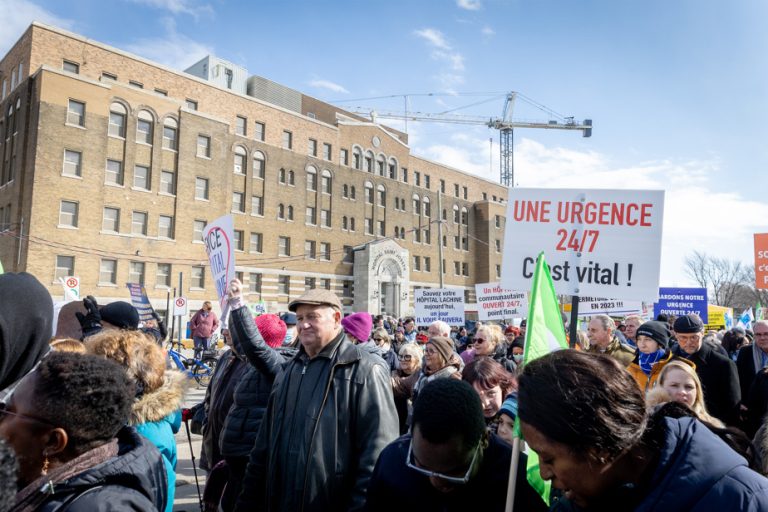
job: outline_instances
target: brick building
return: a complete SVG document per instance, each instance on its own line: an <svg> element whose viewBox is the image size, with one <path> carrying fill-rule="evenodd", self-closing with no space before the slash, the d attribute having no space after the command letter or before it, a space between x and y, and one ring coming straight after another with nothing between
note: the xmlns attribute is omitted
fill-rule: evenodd
<svg viewBox="0 0 768 512"><path fill-rule="evenodd" d="M0 260L7 271L31 271L58 297L62 294L59 276L79 275L82 293L108 300L128 298L126 282L143 282L156 308L165 309L167 290L177 286L179 272L183 273L183 291L193 307L216 297L200 235L206 223L230 212L234 218L237 268L252 301L263 300L271 310L284 310L289 300L311 287L328 287L344 298L345 309L405 315L412 306L413 288L440 286L441 243L445 287L462 287L469 302L474 302L474 284L497 280L500 271L506 190L501 185L411 154L407 135L247 72L212 56L180 72L59 29L34 22L0 62Z"/></svg>

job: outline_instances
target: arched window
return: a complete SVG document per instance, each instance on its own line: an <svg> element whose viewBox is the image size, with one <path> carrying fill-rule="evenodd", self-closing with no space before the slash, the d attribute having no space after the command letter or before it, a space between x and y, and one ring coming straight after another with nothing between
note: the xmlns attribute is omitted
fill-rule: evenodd
<svg viewBox="0 0 768 512"><path fill-rule="evenodd" d="M421 208L421 204L419 195L417 194L413 194L413 214L418 215L420 215Z"/></svg>
<svg viewBox="0 0 768 512"><path fill-rule="evenodd" d="M246 167L247 153L245 149L241 146L236 146L234 153L234 164L233 169L235 174L246 174Z"/></svg>
<svg viewBox="0 0 768 512"><path fill-rule="evenodd" d="M406 228L402 227L400 229L400 238L403 240L405 240L405 229Z"/></svg>
<svg viewBox="0 0 768 512"><path fill-rule="evenodd" d="M307 190L312 191L317 191L317 171L314 166L309 166L306 170L307 175L306 182L306 186Z"/></svg>
<svg viewBox="0 0 768 512"><path fill-rule="evenodd" d="M447 221L447 211L448 210L444 209L442 211L442 217L441 217L443 221Z"/></svg>
<svg viewBox="0 0 768 512"><path fill-rule="evenodd" d="M377 170L378 175L384 177L385 175L386 163L386 159L384 155L379 155L376 162Z"/></svg>
<svg viewBox="0 0 768 512"><path fill-rule="evenodd" d="M462 207L461 212L461 223L466 226L468 226L468 211L466 207Z"/></svg>
<svg viewBox="0 0 768 512"><path fill-rule="evenodd" d="M373 185L370 181L366 181L364 187L365 185L365 202L368 204L373 204L374 200L374 196Z"/></svg>
<svg viewBox="0 0 768 512"><path fill-rule="evenodd" d="M387 206L386 205L386 191L384 186L382 185L377 185L378 206L383 207Z"/></svg>
<svg viewBox="0 0 768 512"><path fill-rule="evenodd" d="M398 169L397 160L394 158L390 158L389 162L389 166L388 173L390 179L397 180L398 176L397 169Z"/></svg>
<svg viewBox="0 0 768 512"><path fill-rule="evenodd" d="M360 147L355 146L353 149L353 166L355 169L362 170L363 161L362 150Z"/></svg>
<svg viewBox="0 0 768 512"><path fill-rule="evenodd" d="M321 193L330 195L332 192L332 173L328 170L323 170L321 177Z"/></svg>
<svg viewBox="0 0 768 512"><path fill-rule="evenodd" d="M353 232L355 231L355 217L350 217L349 220L349 230Z"/></svg>
<svg viewBox="0 0 768 512"><path fill-rule="evenodd" d="M347 216L342 216L342 228L343 230L347 230L348 228L348 220Z"/></svg>
<svg viewBox="0 0 768 512"><path fill-rule="evenodd" d="M460 224L460 211L458 206L454 204L453 209L453 222L458 224L459 222Z"/></svg>
<svg viewBox="0 0 768 512"><path fill-rule="evenodd" d="M350 199L355 200L356 198L356 189L354 185L350 187Z"/></svg>
<svg viewBox="0 0 768 512"><path fill-rule="evenodd" d="M364 170L370 173L373 173L373 164L374 156L373 154L370 150L365 153L365 165Z"/></svg>
<svg viewBox="0 0 768 512"><path fill-rule="evenodd" d="M163 122L163 135L162 148L177 151L178 149L178 123L176 119L172 117L166 117Z"/></svg>
<svg viewBox="0 0 768 512"><path fill-rule="evenodd" d="M278 206L278 209L277 218L280 219L284 220L285 218L285 208L283 204L281 202Z"/></svg>
<svg viewBox="0 0 768 512"><path fill-rule="evenodd" d="M289 205L287 209L287 219L292 221L293 219L294 221L294 209L292 205Z"/></svg>
<svg viewBox="0 0 768 512"><path fill-rule="evenodd" d="M108 135L116 137L124 138L126 133L126 126L127 108L121 103L117 102L113 102L110 106L109 122L108 131Z"/></svg>
<svg viewBox="0 0 768 512"><path fill-rule="evenodd" d="M149 144L153 144L154 122L154 117L148 110L140 110L138 113L136 137L136 141L142 143Z"/></svg>
<svg viewBox="0 0 768 512"><path fill-rule="evenodd" d="M347 198L349 197L349 188L347 184L343 184L342 191L342 197Z"/></svg>
<svg viewBox="0 0 768 512"><path fill-rule="evenodd" d="M423 206L424 216L429 217L431 217L431 206L429 197L425 196L423 199Z"/></svg>
<svg viewBox="0 0 768 512"><path fill-rule="evenodd" d="M292 186L296 185L295 184L295 174L293 170L289 170L288 173L288 184Z"/></svg>
<svg viewBox="0 0 768 512"><path fill-rule="evenodd" d="M265 156L263 152L259 151L255 151L253 154L253 178L260 179L264 179L265 175Z"/></svg>

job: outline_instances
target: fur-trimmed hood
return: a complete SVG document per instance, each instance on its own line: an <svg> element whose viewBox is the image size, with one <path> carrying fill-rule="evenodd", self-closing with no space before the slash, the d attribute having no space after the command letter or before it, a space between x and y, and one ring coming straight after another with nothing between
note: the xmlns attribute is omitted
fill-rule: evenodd
<svg viewBox="0 0 768 512"><path fill-rule="evenodd" d="M130 423L132 425L139 425L144 423L155 422L161 420L181 408L183 402L184 394L188 386L188 377L184 374L178 371L172 370L166 370L164 376L164 382L162 386L154 391L143 395L133 404Z"/></svg>
<svg viewBox="0 0 768 512"><path fill-rule="evenodd" d="M648 391L646 395L646 408L649 410L653 410L657 407L665 403L673 401L671 395L665 390L659 386L657 386Z"/></svg>

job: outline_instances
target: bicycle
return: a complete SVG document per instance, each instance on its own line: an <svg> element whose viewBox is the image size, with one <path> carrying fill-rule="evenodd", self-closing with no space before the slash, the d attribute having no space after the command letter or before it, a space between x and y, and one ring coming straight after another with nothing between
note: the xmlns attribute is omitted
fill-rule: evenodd
<svg viewBox="0 0 768 512"><path fill-rule="evenodd" d="M218 361L215 352L204 351L201 356L185 357L180 351L183 347L181 343L170 339L169 344L168 354L171 360L179 370L195 380L201 387L207 387L212 377ZM179 351L174 348L177 345L179 346Z"/></svg>

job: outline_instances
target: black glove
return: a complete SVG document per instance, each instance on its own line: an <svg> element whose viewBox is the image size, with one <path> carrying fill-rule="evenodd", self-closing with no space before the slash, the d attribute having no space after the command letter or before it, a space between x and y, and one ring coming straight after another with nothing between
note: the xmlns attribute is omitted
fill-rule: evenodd
<svg viewBox="0 0 768 512"><path fill-rule="evenodd" d="M83 304L88 313L84 315L78 311L75 314L81 326L83 334L82 339L83 339L99 332L102 330L101 317L95 297L89 295L83 300Z"/></svg>

